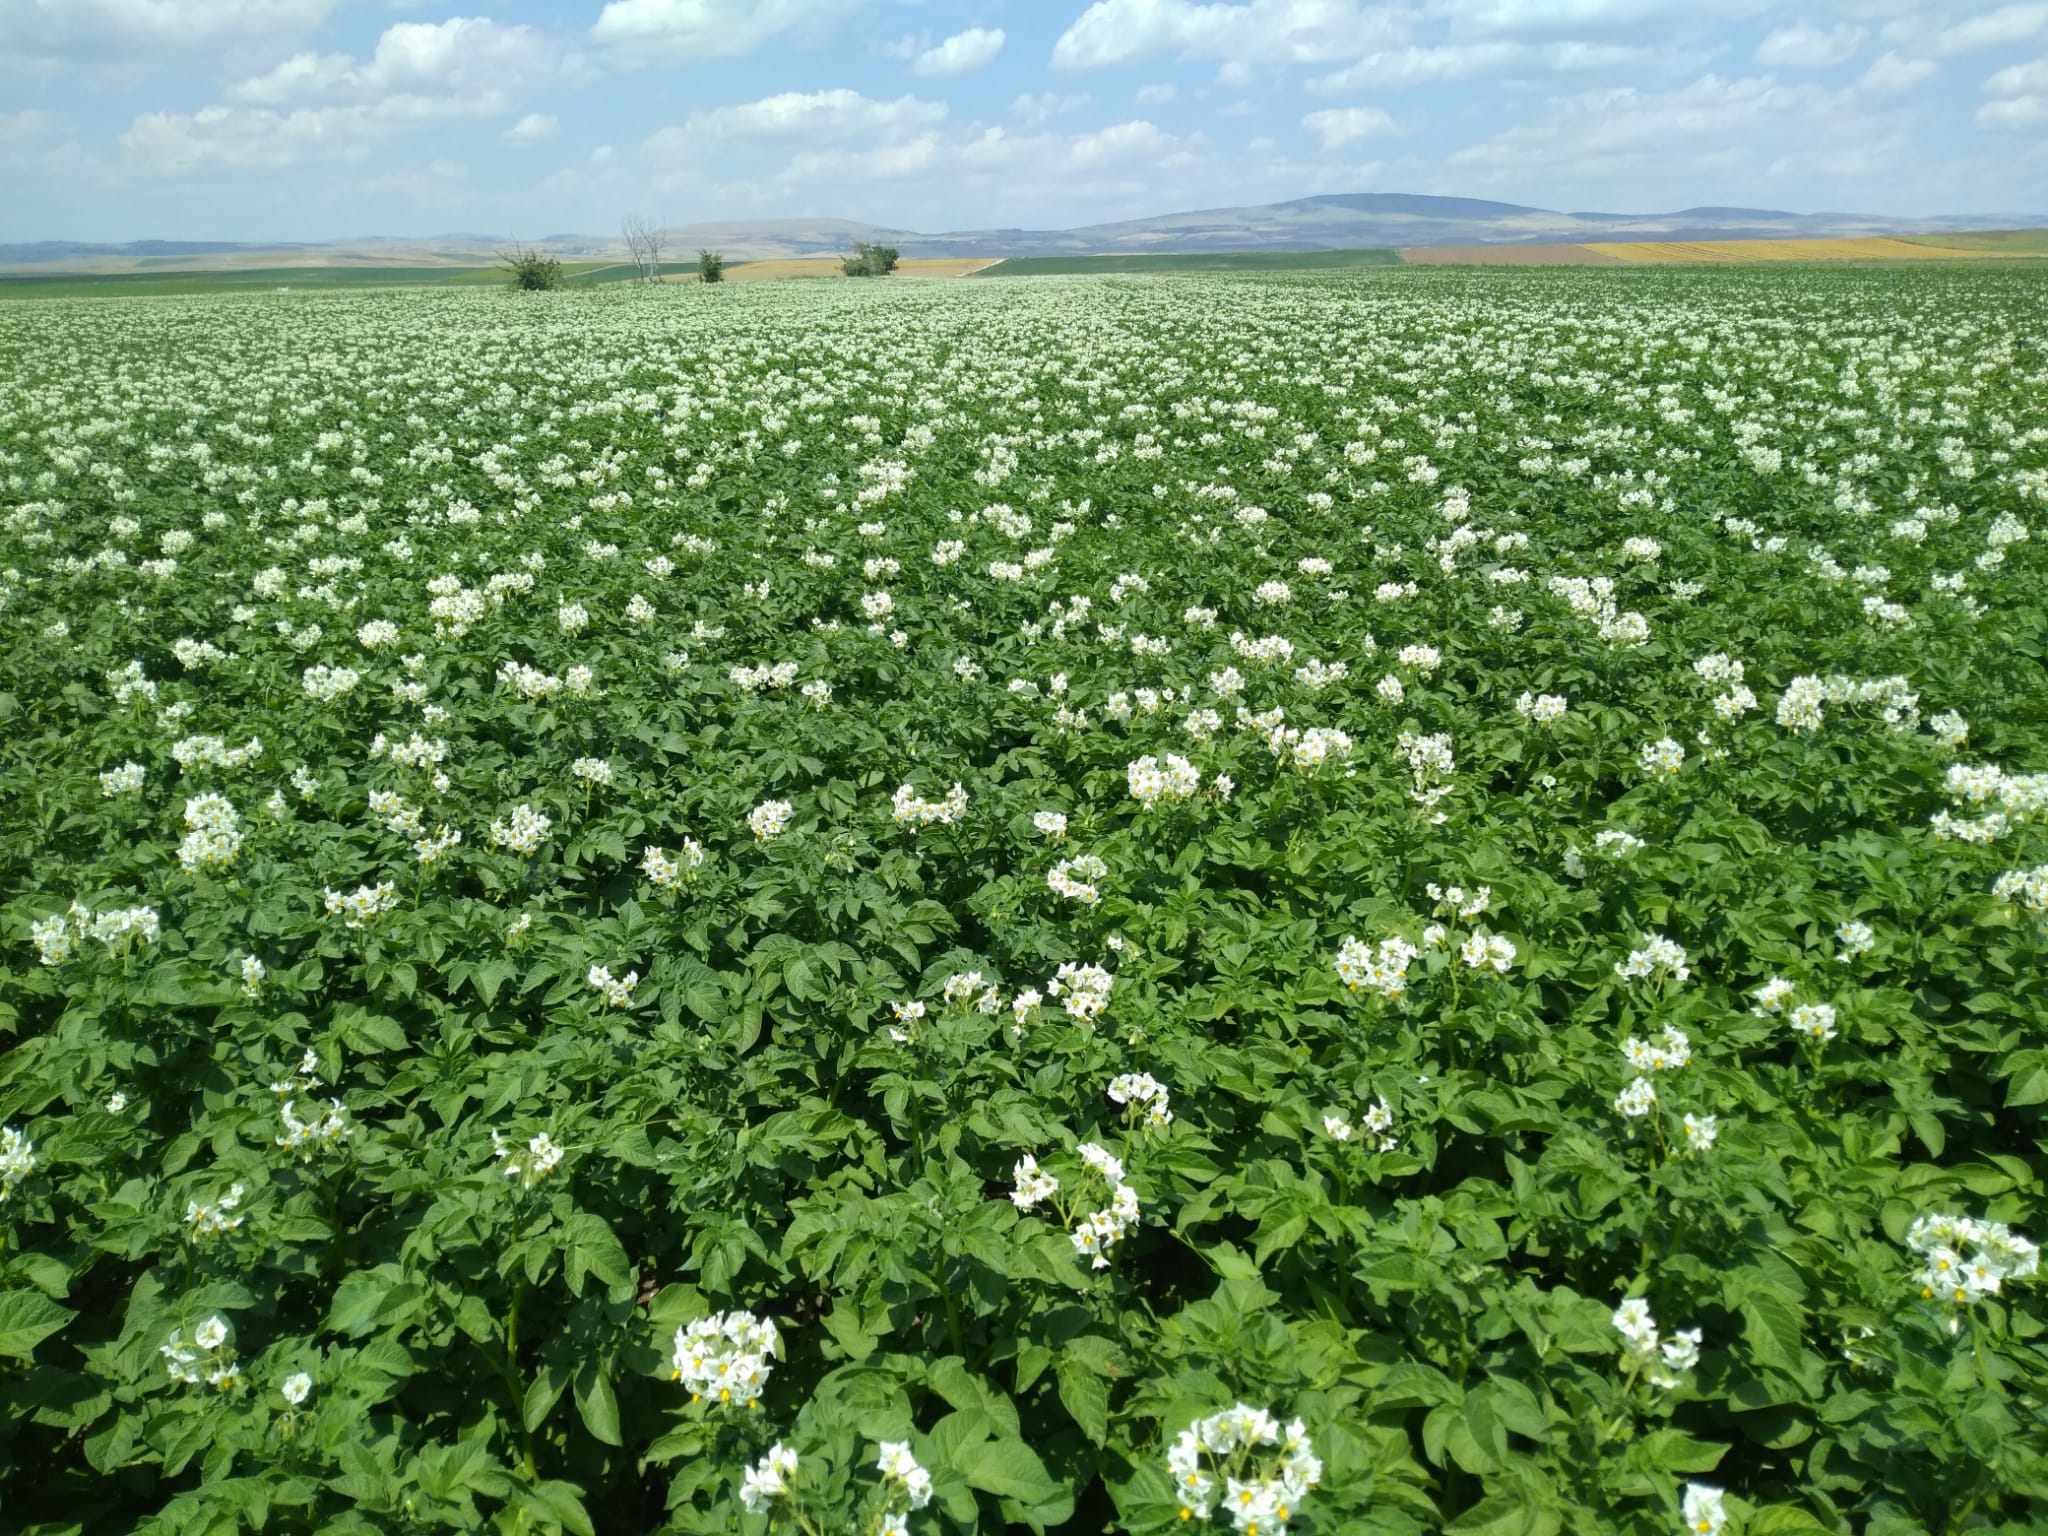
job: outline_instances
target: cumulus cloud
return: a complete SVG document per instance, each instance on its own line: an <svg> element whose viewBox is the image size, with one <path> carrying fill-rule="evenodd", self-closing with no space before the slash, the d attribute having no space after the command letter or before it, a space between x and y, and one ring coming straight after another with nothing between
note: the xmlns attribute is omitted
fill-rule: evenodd
<svg viewBox="0 0 2048 1536"><path fill-rule="evenodd" d="M922 77L949 78L967 74L986 66L1001 52L1006 36L1002 29L986 29L977 27L958 33L919 53L911 63L911 73Z"/></svg>
<svg viewBox="0 0 2048 1536"><path fill-rule="evenodd" d="M591 40L605 49L621 67L682 63L694 60L739 57L755 51L771 40L790 34L800 41L814 40L853 8L853 0L609 0L590 30Z"/></svg>
<svg viewBox="0 0 2048 1536"><path fill-rule="evenodd" d="M2020 0L1953 25L1938 34L1935 40L1936 52L1948 55L2010 46L2027 41L2048 31L2048 0Z"/></svg>
<svg viewBox="0 0 2048 1536"><path fill-rule="evenodd" d="M1175 100L1178 94L1177 87L1171 83L1160 82L1148 84L1140 88L1135 94L1134 99L1137 105L1142 106L1167 104Z"/></svg>
<svg viewBox="0 0 2048 1536"><path fill-rule="evenodd" d="M785 145L812 143L901 144L947 118L947 105L907 95L883 102L844 88L807 93L787 92L743 104L693 111L681 126L660 130L650 141L650 148L683 149L706 138L746 145Z"/></svg>
<svg viewBox="0 0 2048 1536"><path fill-rule="evenodd" d="M1028 93L1017 96L1011 106L1011 116L1028 128L1039 127L1057 118L1086 108L1092 101L1086 93L1063 94L1047 92L1035 95Z"/></svg>
<svg viewBox="0 0 2048 1536"><path fill-rule="evenodd" d="M39 67L98 66L218 55L225 50L273 48L304 37L335 9L340 0L6 0L0 7L0 58Z"/></svg>
<svg viewBox="0 0 2048 1536"><path fill-rule="evenodd" d="M1856 54L1867 34L1864 28L1846 23L1825 30L1804 21L1775 29L1762 40L1755 53L1756 62L1768 68L1825 69L1844 63Z"/></svg>
<svg viewBox="0 0 2048 1536"><path fill-rule="evenodd" d="M1615 87L1553 99L1520 123L1449 156L1450 169L1483 184L1508 190L1534 176L1556 178L1566 166L1579 187L1636 188L1636 195L1654 196L1657 188L1701 189L1719 183L1762 188L1791 179L1896 177L1900 165L1912 163L1911 130L1896 113L1862 109L1851 92L1760 77L1726 78L1709 74L1674 92Z"/></svg>
<svg viewBox="0 0 2048 1536"><path fill-rule="evenodd" d="M1978 108L1973 119L1979 126L1997 131L2027 132L2048 123L2048 56L2001 69L1984 81L1983 92L1994 98Z"/></svg>
<svg viewBox="0 0 2048 1536"><path fill-rule="evenodd" d="M1676 26L1740 20L1770 8L1773 0L1714 0L1710 7L1697 0L1438 0L1434 8L1450 18L1454 31L1461 34L1565 38L1666 29Z"/></svg>
<svg viewBox="0 0 2048 1536"><path fill-rule="evenodd" d="M509 148L518 149L532 148L556 136L559 125L555 116L538 113L529 113L523 116L500 136L500 141Z"/></svg>
<svg viewBox="0 0 2048 1536"><path fill-rule="evenodd" d="M1095 0L1056 41L1051 61L1056 68L1076 70L1126 64L1157 57L1226 60L1241 65L1333 62L1404 40L1412 24L1407 12L1390 5L1366 5L1354 0L1246 0L1242 3L1193 0Z"/></svg>
<svg viewBox="0 0 2048 1536"><path fill-rule="evenodd" d="M1368 107L1317 110L1301 118L1302 127L1315 136L1325 152L1337 150L1363 139L1390 135L1397 130L1394 121L1384 110Z"/></svg>
<svg viewBox="0 0 2048 1536"><path fill-rule="evenodd" d="M1590 41L1533 42L1498 39L1427 46L1413 46L1376 52L1343 69L1310 79L1308 87L1313 94L1343 94L1354 90L1401 89L1476 78L1550 80L1563 76L1619 76L1638 81L1694 70L1705 60L1698 50L1679 44L1645 45Z"/></svg>
<svg viewBox="0 0 2048 1536"><path fill-rule="evenodd" d="M276 169L312 162L362 162L375 153L393 129L362 107L307 108L290 112L214 105L189 113L161 111L143 113L134 119L119 141L125 158L138 168L156 174L178 173L205 167Z"/></svg>
<svg viewBox="0 0 2048 1536"><path fill-rule="evenodd" d="M1909 56L1892 49L1879 56L1857 81L1857 89L1866 94L1880 96L1898 95L1913 89L1939 69L1932 60Z"/></svg>
<svg viewBox="0 0 2048 1536"><path fill-rule="evenodd" d="M1986 103L1977 110L1974 120L1981 126L1999 131L2026 132L2048 123L2048 95L2024 94Z"/></svg>
<svg viewBox="0 0 2048 1536"><path fill-rule="evenodd" d="M302 53L289 57L265 73L230 86L224 97L230 105L288 108L339 102L374 107L380 116L416 119L495 116L510 111L522 95L544 84L588 75L583 61L531 26L502 24L484 18L455 18L439 23L398 23L383 32L370 59L361 62L347 55Z"/></svg>

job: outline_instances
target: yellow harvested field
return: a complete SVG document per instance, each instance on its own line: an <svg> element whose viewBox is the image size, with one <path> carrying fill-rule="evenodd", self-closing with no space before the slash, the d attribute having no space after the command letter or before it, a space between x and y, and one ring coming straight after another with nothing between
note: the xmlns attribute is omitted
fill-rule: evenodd
<svg viewBox="0 0 2048 1536"><path fill-rule="evenodd" d="M2005 253L1990 250L1953 248L1887 237L1805 240L1742 240L1691 242L1613 242L1589 244L1586 249L1636 264L1797 261L1890 261L1963 260L1995 258Z"/></svg>
<svg viewBox="0 0 2048 1536"><path fill-rule="evenodd" d="M724 274L726 282L768 281L802 279L842 279L840 257L815 257L745 261L728 265ZM959 279L994 264L998 258L914 258L899 260L893 277ZM697 280L694 274L684 274L675 280L690 282Z"/></svg>

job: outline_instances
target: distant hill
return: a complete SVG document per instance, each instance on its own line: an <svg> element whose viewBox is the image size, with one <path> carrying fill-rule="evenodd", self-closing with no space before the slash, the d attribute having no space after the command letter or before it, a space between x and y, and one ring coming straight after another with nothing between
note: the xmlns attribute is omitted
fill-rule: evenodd
<svg viewBox="0 0 2048 1536"><path fill-rule="evenodd" d="M668 255L687 258L702 246L720 250L733 260L803 257L847 252L857 240L893 244L905 257L969 257L1318 250L1508 244L1904 236L2048 226L2048 215L2019 213L1908 219L1849 213L1810 214L1736 207L1693 207L1666 213L1561 212L1506 202L1397 193L1321 195L1261 205L1191 210L1064 229L991 228L927 234L831 217L725 220L672 227L667 231ZM116 246L59 241L0 246L0 269L124 271L296 266L473 266L491 262L513 237L463 233L416 239L371 237L321 243L254 243L145 240ZM624 259L623 242L611 235L558 234L525 243L565 258Z"/></svg>

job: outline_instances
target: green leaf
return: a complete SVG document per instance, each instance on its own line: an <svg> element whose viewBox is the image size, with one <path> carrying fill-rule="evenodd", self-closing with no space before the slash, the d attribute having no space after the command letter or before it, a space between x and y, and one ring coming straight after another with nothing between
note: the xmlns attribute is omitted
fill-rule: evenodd
<svg viewBox="0 0 2048 1536"><path fill-rule="evenodd" d="M1056 1378L1060 1400L1076 1423L1096 1446L1105 1444L1108 1428L1108 1389L1103 1380L1092 1367L1064 1352L1057 1362Z"/></svg>
<svg viewBox="0 0 2048 1536"><path fill-rule="evenodd" d="M609 1374L595 1364L586 1363L575 1375L573 1391L574 1400L585 1427L599 1442L616 1447L622 1445L618 1405Z"/></svg>
<svg viewBox="0 0 2048 1536"><path fill-rule="evenodd" d="M1755 1510L1741 1526L1746 1536L1796 1536L1808 1532L1828 1532L1830 1528L1802 1506L1787 1504L1775 1504Z"/></svg>
<svg viewBox="0 0 2048 1536"><path fill-rule="evenodd" d="M1783 1293L1771 1287L1760 1285L1750 1289L1741 1306L1745 1322L1744 1336L1752 1361L1758 1365L1796 1372L1804 1349L1802 1324L1798 1304Z"/></svg>
<svg viewBox="0 0 2048 1536"><path fill-rule="evenodd" d="M1445 1536L1555 1536L1562 1526L1562 1516L1555 1507L1531 1501L1527 1494L1518 1491L1490 1493L1444 1528Z"/></svg>
<svg viewBox="0 0 2048 1536"><path fill-rule="evenodd" d="M531 1488L520 1488L515 1501L527 1512L573 1536L595 1536L595 1528L582 1500L581 1493L574 1485L557 1481L545 1481Z"/></svg>
<svg viewBox="0 0 2048 1536"><path fill-rule="evenodd" d="M538 1428L552 1410L568 1384L568 1377L554 1366L543 1364L537 1371L525 1394L522 1409L522 1416L525 1429L530 1432Z"/></svg>
<svg viewBox="0 0 2048 1536"><path fill-rule="evenodd" d="M39 1291L18 1289L0 1292L0 1358L28 1359L39 1342L64 1328L75 1314Z"/></svg>
<svg viewBox="0 0 2048 1536"><path fill-rule="evenodd" d="M1072 1498L1064 1486L1052 1479L1036 1452L1019 1439L1004 1438L964 1447L955 1464L970 1486L1014 1503L1026 1522L1040 1526L1066 1520L1072 1513Z"/></svg>

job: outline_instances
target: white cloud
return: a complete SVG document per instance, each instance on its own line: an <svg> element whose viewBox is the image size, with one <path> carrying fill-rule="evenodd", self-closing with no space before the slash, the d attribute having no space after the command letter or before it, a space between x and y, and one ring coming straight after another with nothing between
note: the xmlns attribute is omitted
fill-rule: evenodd
<svg viewBox="0 0 2048 1536"><path fill-rule="evenodd" d="M2024 42L2048 30L2048 0L2021 0L2021 3L2008 4L1950 27L1939 34L1935 40L1936 51L1946 55L2004 47Z"/></svg>
<svg viewBox="0 0 2048 1536"><path fill-rule="evenodd" d="M854 0L609 0L590 30L591 40L608 49L622 67L744 56L783 34L793 34L801 41L809 41L850 10Z"/></svg>
<svg viewBox="0 0 2048 1536"><path fill-rule="evenodd" d="M2008 67L1994 74L1985 81L1983 87L1986 94L2003 97L2027 94L2048 93L2048 56Z"/></svg>
<svg viewBox="0 0 2048 1536"><path fill-rule="evenodd" d="M192 56L218 56L225 50L273 48L306 35L334 10L339 0L5 0L0 5L0 57L42 67L97 66Z"/></svg>
<svg viewBox="0 0 2048 1536"><path fill-rule="evenodd" d="M119 141L129 163L156 174L175 174L206 166L253 169L363 160L410 126L443 120L503 116L515 111L522 97L545 85L588 78L588 64L533 27L454 17L441 23L398 23L385 30L367 61L342 54L299 53L227 89L224 101L193 112L153 111L137 116ZM503 142L515 149L539 142L554 120L532 113L509 131Z"/></svg>
<svg viewBox="0 0 2048 1536"><path fill-rule="evenodd" d="M847 88L808 93L786 92L749 103L694 111L681 126L661 130L648 141L655 149L684 149L705 138L750 145L865 143L884 146L906 143L948 117L947 105L906 95L888 102L871 99Z"/></svg>
<svg viewBox="0 0 2048 1536"><path fill-rule="evenodd" d="M1709 196L1714 185L1747 188L1747 197L1786 195L1771 188L1839 179L1867 179L1895 190L1901 166L1914 164L1914 126L1896 111L1864 110L1851 92L1760 77L1724 78L1710 74L1675 92L1618 87L1553 99L1540 111L1487 140L1452 153L1446 168L1480 183L1509 191L1533 176L1558 179L1567 167L1575 197L1584 189L1609 189L1602 196L1655 198L1664 189L1685 189L1681 195Z"/></svg>
<svg viewBox="0 0 2048 1536"><path fill-rule="evenodd" d="M1430 46L1412 46L1373 53L1344 69L1309 80L1308 89L1316 95L1342 94L1354 90L1394 89L1475 78L1555 80L1559 76L1622 76L1635 81L1696 69L1704 60L1703 53L1683 45L1641 46L1628 44L1572 41L1542 43L1497 39Z"/></svg>
<svg viewBox="0 0 2048 1536"><path fill-rule="evenodd" d="M536 146L554 137L559 127L557 119L549 114L527 113L500 136L500 141L509 148L524 149Z"/></svg>
<svg viewBox="0 0 2048 1536"><path fill-rule="evenodd" d="M869 52L878 57L907 61L914 60L931 46L931 33L927 32L907 34L893 41L869 44Z"/></svg>
<svg viewBox="0 0 2048 1536"><path fill-rule="evenodd" d="M1974 120L1978 126L1998 131L2029 132L2048 123L2048 56L1998 70L1983 83L1984 93L1997 99L1986 102L1975 113Z"/></svg>
<svg viewBox="0 0 2048 1536"><path fill-rule="evenodd" d="M502 24L481 18L455 18L439 23L399 23L384 31L368 61L359 62L348 55L300 53L289 57L264 74L234 84L224 94L232 105L290 108L329 103L373 106L379 116L417 120L495 116L510 112L522 95L554 80L585 78L588 66L532 26Z"/></svg>
<svg viewBox="0 0 2048 1536"><path fill-rule="evenodd" d="M1596 34L1733 21L1767 9L1771 0L1713 0L1709 5L1697 0L1438 0L1435 9L1450 16L1454 30L1461 34L1578 38Z"/></svg>
<svg viewBox="0 0 2048 1536"><path fill-rule="evenodd" d="M986 66L1001 52L1006 36L1002 29L986 29L977 27L961 32L922 52L912 61L911 72L921 77L949 78L967 74Z"/></svg>
<svg viewBox="0 0 2048 1536"><path fill-rule="evenodd" d="M1755 61L1768 68L1826 69L1843 63L1855 55L1867 34L1866 29L1845 23L1826 30L1802 21L1793 25L1777 28L1764 38L1755 52Z"/></svg>
<svg viewBox="0 0 2048 1536"><path fill-rule="evenodd" d="M1300 124L1316 137L1326 153L1366 138L1393 134L1396 130L1394 120L1384 111L1377 108L1357 107L1323 110L1306 114Z"/></svg>
<svg viewBox="0 0 2048 1536"><path fill-rule="evenodd" d="M1091 97L1084 93L1064 94L1047 92L1038 95L1022 94L1016 97L1011 106L1011 115L1027 128L1037 128L1060 116L1081 110L1091 104Z"/></svg>
<svg viewBox="0 0 2048 1536"><path fill-rule="evenodd" d="M1896 51L1887 51L1876 59L1858 80L1856 89L1866 94L1882 96L1899 94L1911 90L1937 71L1939 66L1931 60L1909 56Z"/></svg>
<svg viewBox="0 0 2048 1536"><path fill-rule="evenodd" d="M139 114L120 138L123 155L139 169L156 174L178 173L208 166L236 169L277 169L310 162L367 161L389 135L393 126L360 107L309 108L290 112L212 105L191 113L161 111Z"/></svg>
<svg viewBox="0 0 2048 1536"><path fill-rule="evenodd" d="M2048 123L2048 94L2024 94L1986 103L1975 113L1975 121L1981 126L1997 130L2014 131L2028 131Z"/></svg>
<svg viewBox="0 0 2048 1536"><path fill-rule="evenodd" d="M1405 40L1412 23L1407 13L1393 6L1366 5L1354 0L1247 0L1243 3L1198 3L1194 0L1097 0L1057 39L1051 60L1056 68L1075 70L1125 64L1160 56L1224 60L1243 65L1332 62Z"/></svg>
<svg viewBox="0 0 2048 1536"><path fill-rule="evenodd" d="M1144 106L1165 104L1174 101L1179 93L1173 83L1151 83L1142 87L1135 93L1134 100L1137 105Z"/></svg>

